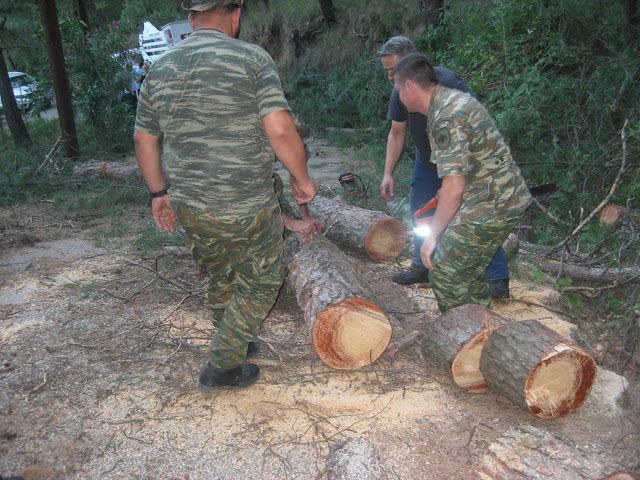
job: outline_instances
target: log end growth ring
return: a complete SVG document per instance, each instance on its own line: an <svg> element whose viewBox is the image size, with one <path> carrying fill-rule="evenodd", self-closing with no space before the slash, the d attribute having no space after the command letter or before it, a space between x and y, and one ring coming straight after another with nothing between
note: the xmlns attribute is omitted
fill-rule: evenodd
<svg viewBox="0 0 640 480"><path fill-rule="evenodd" d="M590 392L596 377L596 365L594 359L587 353L571 344L567 343L555 346L532 370L527 379L525 386L525 401L530 411L536 416L547 419L558 418L572 412L583 404Z"/></svg>
<svg viewBox="0 0 640 480"><path fill-rule="evenodd" d="M407 240L407 234L405 229L401 222L393 218L388 218L378 222L368 231L365 241L365 249L372 259L378 261L390 261L396 258L399 253L403 250Z"/></svg>
<svg viewBox="0 0 640 480"><path fill-rule="evenodd" d="M316 318L312 330L312 338L314 349L323 363L332 368L339 369L357 369L374 362L385 350L391 338L391 326L384 312L373 303L358 297L351 297L337 303L324 311Z"/></svg>

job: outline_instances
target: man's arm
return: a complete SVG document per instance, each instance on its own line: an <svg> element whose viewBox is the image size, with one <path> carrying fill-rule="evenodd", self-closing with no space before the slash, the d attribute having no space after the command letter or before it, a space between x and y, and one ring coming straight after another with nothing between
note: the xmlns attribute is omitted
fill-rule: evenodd
<svg viewBox="0 0 640 480"><path fill-rule="evenodd" d="M436 211L430 224L430 234L425 238L420 251L422 261L426 268L430 269L434 268L431 257L437 245L440 234L445 230L456 214L462 202L463 193L466 185L466 176L445 175L442 180L442 185L438 193L438 202Z"/></svg>
<svg viewBox="0 0 640 480"><path fill-rule="evenodd" d="M385 165L383 177L380 187L381 194L385 201L391 201L394 195L394 186L393 173L396 167L404 147L406 136L407 126L407 122L400 122L392 121L392 126L388 136L386 150Z"/></svg>
<svg viewBox="0 0 640 480"><path fill-rule="evenodd" d="M166 181L163 174L161 162L160 149L157 136L144 133L136 130L134 133L134 141L139 168L142 175L150 191L155 193L167 188ZM164 195L164 196L152 199L152 211L154 219L158 227L165 231L174 232L177 223L176 216L169 204L169 194Z"/></svg>
<svg viewBox="0 0 640 480"><path fill-rule="evenodd" d="M291 116L287 110L281 110L271 113L262 118L263 123L267 137L276 156L289 172L292 190L297 203L304 204L312 200L317 192L317 184L308 176L306 157L303 143L296 129Z"/></svg>

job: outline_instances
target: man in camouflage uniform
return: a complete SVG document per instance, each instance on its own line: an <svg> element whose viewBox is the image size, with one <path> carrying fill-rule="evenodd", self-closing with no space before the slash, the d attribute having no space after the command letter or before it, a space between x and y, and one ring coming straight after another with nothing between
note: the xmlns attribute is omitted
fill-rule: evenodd
<svg viewBox="0 0 640 480"><path fill-rule="evenodd" d="M222 387L240 387L253 384L259 375L258 366L243 362L256 347L255 340L262 322L274 304L285 274L282 259L283 224L273 186L274 152L290 173L292 191L297 202L306 203L314 198L318 186L308 177L304 147L293 123L273 60L260 47L238 40L242 0L183 0L182 8L191 11L188 18L195 33L158 58L147 74L139 100L134 138L140 170L152 194L152 212L157 226L173 233L177 219L186 231L194 258L210 272L209 302L213 323L218 329L211 342L209 361L200 376L197 385L201 391L210 392ZM172 186L169 196L160 158L159 136L163 138L163 163Z"/></svg>
<svg viewBox="0 0 640 480"><path fill-rule="evenodd" d="M485 279L485 269L505 239L531 202L532 198L523 178L494 122L482 104L470 95L438 85L438 75L424 55L416 53L407 56L398 63L393 71L395 88L408 111L421 113L427 117L427 131L432 149L430 161L435 164L442 184L438 194L439 202L430 224L430 231L421 248L421 259L429 270L434 293L442 312L470 302L491 308L491 299Z"/></svg>

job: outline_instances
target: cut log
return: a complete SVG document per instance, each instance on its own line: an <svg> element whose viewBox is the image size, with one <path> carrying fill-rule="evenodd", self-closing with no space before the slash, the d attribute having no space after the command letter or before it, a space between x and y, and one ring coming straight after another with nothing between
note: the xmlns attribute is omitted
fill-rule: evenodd
<svg viewBox="0 0 640 480"><path fill-rule="evenodd" d="M566 415L581 406L589 394L595 379L596 365L592 356L571 342L535 320L528 320L520 322L512 322L497 330L490 336L482 351L480 361L480 369L487 384L494 390L540 418L556 418Z"/></svg>
<svg viewBox="0 0 640 480"><path fill-rule="evenodd" d="M489 446L488 451L478 468L479 477L483 480L594 480L602 477L607 471L606 462L591 452L586 452L580 449L570 440L560 435L550 433L544 430L524 424L510 430Z"/></svg>
<svg viewBox="0 0 640 480"><path fill-rule="evenodd" d="M89 161L75 166L73 171L75 176L85 177L88 176L98 176L103 178L116 179L123 179L134 175L140 178L140 173L137 164L129 164L106 161Z"/></svg>
<svg viewBox="0 0 640 480"><path fill-rule="evenodd" d="M490 334L511 321L479 305L467 304L450 310L435 319L430 328L423 338L422 351L424 358L431 364L445 370L457 385L471 392L482 392L489 388L479 368L480 354Z"/></svg>
<svg viewBox="0 0 640 480"><path fill-rule="evenodd" d="M322 224L325 236L334 242L345 246L352 250L360 252L364 249L371 258L377 261L389 261L394 259L402 250L406 244L407 236L406 230L401 222L381 212L364 209L349 205L340 200L317 196L314 200L307 204L310 214Z"/></svg>
<svg viewBox="0 0 640 480"><path fill-rule="evenodd" d="M331 446L326 461L326 469L329 480L378 480L382 478L382 473L379 456L375 447L371 442L363 438L351 437L344 437L336 442Z"/></svg>
<svg viewBox="0 0 640 480"><path fill-rule="evenodd" d="M322 235L316 235L309 240L303 241L296 234L287 238L285 242L285 260L289 269L289 283L295 291L298 304L303 311L305 320L310 330L314 349L324 364L336 369L355 369L370 364L382 354L390 341L391 327L388 318L377 304L377 300L370 286L357 271L350 260L334 245Z"/></svg>

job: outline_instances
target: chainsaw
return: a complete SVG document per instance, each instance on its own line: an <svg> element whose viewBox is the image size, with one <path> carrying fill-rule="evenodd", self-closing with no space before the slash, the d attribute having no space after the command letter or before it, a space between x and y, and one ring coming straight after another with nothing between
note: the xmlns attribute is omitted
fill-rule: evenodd
<svg viewBox="0 0 640 480"><path fill-rule="evenodd" d="M437 205L437 199L434 197L418 209L414 214L414 224L415 222L414 233L417 235L424 237L428 236L430 233L430 224L435 213Z"/></svg>

